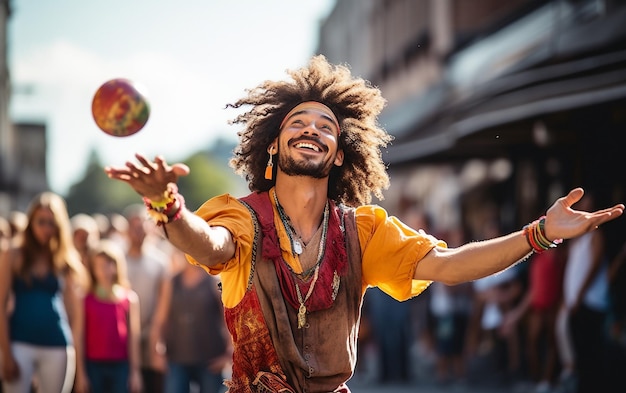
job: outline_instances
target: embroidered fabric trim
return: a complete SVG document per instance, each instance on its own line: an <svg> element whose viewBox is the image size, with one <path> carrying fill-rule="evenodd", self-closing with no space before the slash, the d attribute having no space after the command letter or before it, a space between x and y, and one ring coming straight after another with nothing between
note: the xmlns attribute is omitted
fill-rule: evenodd
<svg viewBox="0 0 626 393"><path fill-rule="evenodd" d="M254 240L252 244L252 251L251 270L248 278L247 287L248 291L252 286L253 278L257 259L258 249L257 249L259 241L261 231L259 222L255 211L249 204L242 200L239 201L250 211L254 227Z"/></svg>

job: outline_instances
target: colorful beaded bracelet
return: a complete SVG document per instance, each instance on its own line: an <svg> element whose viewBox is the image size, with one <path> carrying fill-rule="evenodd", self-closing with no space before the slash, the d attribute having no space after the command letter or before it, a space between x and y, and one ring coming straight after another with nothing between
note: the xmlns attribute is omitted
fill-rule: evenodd
<svg viewBox="0 0 626 393"><path fill-rule="evenodd" d="M564 240L558 239L550 241L545 234L545 221L546 217L542 215L542 217L523 227L523 235L535 253L541 253L551 248L557 247Z"/></svg>
<svg viewBox="0 0 626 393"><path fill-rule="evenodd" d="M163 226L166 238L168 236L167 231L165 228L165 224L175 221L181 218L183 210L185 206L185 201L182 195L178 191L177 186L173 183L169 183L167 189L163 194L163 200L155 202L146 197L143 198L144 205L146 206L148 215L153 219L158 226Z"/></svg>

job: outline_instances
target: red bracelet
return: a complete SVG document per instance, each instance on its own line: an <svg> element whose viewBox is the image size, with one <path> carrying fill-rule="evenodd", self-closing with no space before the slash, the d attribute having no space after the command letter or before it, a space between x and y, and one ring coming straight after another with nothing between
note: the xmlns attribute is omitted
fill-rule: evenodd
<svg viewBox="0 0 626 393"><path fill-rule="evenodd" d="M545 220L545 216L542 217L523 227L522 233L525 238L532 249L535 253L541 253L551 248L557 247L557 245L561 243L563 239L558 239L551 241L546 237L544 227Z"/></svg>
<svg viewBox="0 0 626 393"><path fill-rule="evenodd" d="M156 203L146 197L143 197L143 202L147 209L149 216L155 221L157 225L161 226L179 219L181 217L182 211L185 206L185 201L182 195L178 191L176 184L170 182L167 189L163 194L164 200Z"/></svg>

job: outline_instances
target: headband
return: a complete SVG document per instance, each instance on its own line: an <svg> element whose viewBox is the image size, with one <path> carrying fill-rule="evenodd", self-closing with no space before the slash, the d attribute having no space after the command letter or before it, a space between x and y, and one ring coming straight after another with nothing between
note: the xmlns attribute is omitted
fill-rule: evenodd
<svg viewBox="0 0 626 393"><path fill-rule="evenodd" d="M338 136L341 132L338 121L335 115L329 107L319 102L315 101L306 101L297 105L289 111L282 121L280 125L281 130L289 117L298 112L304 111L310 109L320 111L325 113L332 121L338 130Z"/></svg>

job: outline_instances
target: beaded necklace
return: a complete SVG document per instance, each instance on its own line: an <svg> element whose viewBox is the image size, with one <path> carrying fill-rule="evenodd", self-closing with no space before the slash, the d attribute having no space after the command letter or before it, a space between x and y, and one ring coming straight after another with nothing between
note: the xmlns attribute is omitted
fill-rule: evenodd
<svg viewBox="0 0 626 393"><path fill-rule="evenodd" d="M317 260L314 266L313 278L306 295L303 299L297 280L295 282L296 293L300 304L298 311L298 328L300 329L306 325L306 315L307 309L305 304L312 294L319 274L319 269L324 256L324 252L327 238L327 234L329 222L329 204L327 200L324 211L322 232L318 250ZM292 255L301 254L302 250L299 240L295 240L296 235L289 218L284 211L277 198L276 193L274 189L273 195L279 216L290 240L292 248ZM305 277L309 276L310 270L301 274ZM296 274L290 268L291 274ZM299 253L297 247L299 246Z"/></svg>
<svg viewBox="0 0 626 393"><path fill-rule="evenodd" d="M273 196L278 213L290 241L293 256L302 254L303 250L301 241L301 237L297 235L295 230L291 224L291 221L278 201L276 193L274 189ZM318 256L318 263L322 260L324 248L325 248L326 236L328 230L329 216L329 204L327 200L323 215L323 225Z"/></svg>

